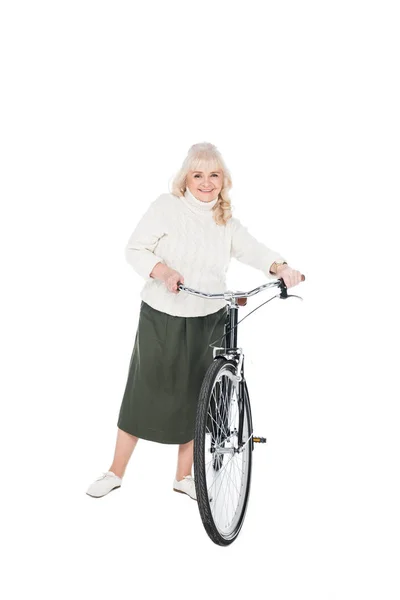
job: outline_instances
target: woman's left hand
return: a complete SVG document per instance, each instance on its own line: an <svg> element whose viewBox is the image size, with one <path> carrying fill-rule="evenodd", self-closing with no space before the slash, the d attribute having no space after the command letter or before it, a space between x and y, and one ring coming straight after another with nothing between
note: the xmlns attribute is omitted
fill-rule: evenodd
<svg viewBox="0 0 400 600"><path fill-rule="evenodd" d="M285 264L283 265L278 265L277 272L276 274L278 278L282 278L287 288L293 287L302 281L302 274L300 271L292 269L289 265Z"/></svg>

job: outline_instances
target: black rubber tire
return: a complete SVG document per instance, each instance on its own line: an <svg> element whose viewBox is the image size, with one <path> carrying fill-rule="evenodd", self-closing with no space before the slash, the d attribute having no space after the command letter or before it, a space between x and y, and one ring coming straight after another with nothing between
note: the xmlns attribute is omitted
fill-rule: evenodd
<svg viewBox="0 0 400 600"><path fill-rule="evenodd" d="M252 466L253 442L252 438L248 443L250 448L246 490L243 504L236 528L229 538L222 536L216 527L213 519L208 498L206 476L204 458L204 446L207 417L210 396L216 379L222 369L231 368L232 372L235 372L235 363L223 357L217 357L213 361L207 371L203 381L199 396L196 418L194 445L194 475L197 499L199 510L204 527L207 533L213 542L222 546L226 546L232 543L237 537L243 524L247 508L250 493ZM247 417L249 425L249 431L253 434L251 410L247 386L246 381L244 381L244 391L245 395L244 404L244 409L247 413Z"/></svg>

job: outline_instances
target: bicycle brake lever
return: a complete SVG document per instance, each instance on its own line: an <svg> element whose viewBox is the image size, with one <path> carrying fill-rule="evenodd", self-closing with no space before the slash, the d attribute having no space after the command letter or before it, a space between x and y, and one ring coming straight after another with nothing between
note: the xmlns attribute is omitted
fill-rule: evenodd
<svg viewBox="0 0 400 600"><path fill-rule="evenodd" d="M303 300L303 298L297 295L291 294L287 294L286 298L293 297L299 298L299 299Z"/></svg>
<svg viewBox="0 0 400 600"><path fill-rule="evenodd" d="M303 298L297 295L293 294L288 294L287 291L287 287L283 279L281 277L280 282L280 293L278 297L281 299L286 299L289 297L296 297L302 300L303 300Z"/></svg>
<svg viewBox="0 0 400 600"><path fill-rule="evenodd" d="M273 298L282 299L286 299L291 297L295 297L300 299L303 300L303 298L297 295L291 294L281 295L283 294L278 294L274 296L273 297Z"/></svg>

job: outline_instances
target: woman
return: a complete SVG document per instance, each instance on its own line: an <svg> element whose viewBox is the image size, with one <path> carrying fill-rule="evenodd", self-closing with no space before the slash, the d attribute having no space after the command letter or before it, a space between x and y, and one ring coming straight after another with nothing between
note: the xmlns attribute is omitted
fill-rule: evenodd
<svg viewBox="0 0 400 600"><path fill-rule="evenodd" d="M139 438L169 444L179 444L177 471L172 488L196 500L194 480L191 474L193 462L193 443L197 400L203 378L213 357L210 342L223 335L227 311L226 301L198 297L178 290L179 283L204 292L217 293L226 290L225 276L231 257L260 270L273 280L278 274L289 288L301 282L301 272L291 268L282 256L255 239L232 213L229 192L232 185L230 174L217 148L208 142L192 145L172 185L172 192L163 194L153 201L131 235L126 248L126 259L146 281L140 295L142 299L138 325L124 394L119 412L116 444L114 458L109 470L89 486L86 494L99 497L120 486L127 464Z"/></svg>

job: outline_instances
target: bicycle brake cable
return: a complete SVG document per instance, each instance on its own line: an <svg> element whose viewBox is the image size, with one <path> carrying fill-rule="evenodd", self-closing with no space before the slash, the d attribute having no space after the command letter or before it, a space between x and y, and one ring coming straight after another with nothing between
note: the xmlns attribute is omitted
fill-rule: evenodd
<svg viewBox="0 0 400 600"><path fill-rule="evenodd" d="M220 347L212 345L218 340L222 340L225 337L245 319L251 314L265 304L276 298L280 298L280 294L276 294L278 295L273 296L253 309L253 310L248 313L235 325L228 330L228 331L218 338L216 338L213 342L209 344L210 347L217 348L222 348Z"/></svg>

